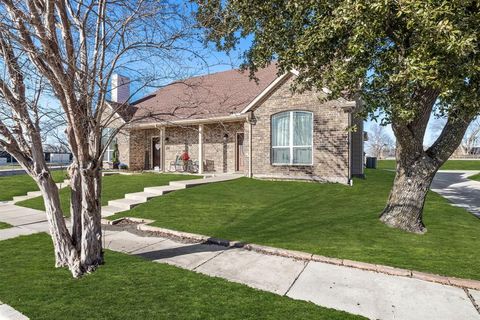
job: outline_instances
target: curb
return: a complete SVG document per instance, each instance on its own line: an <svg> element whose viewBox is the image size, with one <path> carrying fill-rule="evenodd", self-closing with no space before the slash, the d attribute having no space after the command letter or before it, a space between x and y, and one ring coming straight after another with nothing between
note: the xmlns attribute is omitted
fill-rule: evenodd
<svg viewBox="0 0 480 320"><path fill-rule="evenodd" d="M446 276L412 270L399 268L394 267L344 259L334 258L303 252L260 245L210 237L203 235L172 230L164 228L147 225L155 220L142 219L130 217L125 217L114 220L110 220L102 219L102 224L114 225L124 220L128 220L137 223L136 229L140 231L149 232L163 237L185 241L198 242L217 245L234 248L240 248L264 254L290 258L297 260L318 262L347 267L390 275L410 278L457 287L464 289L469 289L480 290L480 281Z"/></svg>

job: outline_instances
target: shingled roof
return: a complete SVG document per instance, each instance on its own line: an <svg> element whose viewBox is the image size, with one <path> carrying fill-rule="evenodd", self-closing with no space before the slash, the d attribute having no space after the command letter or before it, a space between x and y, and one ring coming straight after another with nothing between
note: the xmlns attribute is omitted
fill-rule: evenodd
<svg viewBox="0 0 480 320"><path fill-rule="evenodd" d="M216 117L221 117L239 113L274 81L277 77L277 69L275 65L271 65L259 70L255 75L257 81L250 79L248 71L242 72L238 70L232 70L191 78L173 83L159 89L153 93L131 104L131 107L136 109L132 119L136 122L171 121L191 119L206 119Z"/></svg>

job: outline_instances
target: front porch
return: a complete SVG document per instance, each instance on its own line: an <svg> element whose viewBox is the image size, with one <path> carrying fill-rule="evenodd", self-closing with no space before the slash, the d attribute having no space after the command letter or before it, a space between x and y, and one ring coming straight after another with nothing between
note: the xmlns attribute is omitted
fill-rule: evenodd
<svg viewBox="0 0 480 320"><path fill-rule="evenodd" d="M238 121L236 122L202 124L194 125L158 126L154 128L150 128L133 131L130 140L130 167L135 170L149 170L159 172L184 172L200 174L237 173L245 174L247 158L244 149L244 122ZM184 165L181 156L185 152L189 153L189 161Z"/></svg>

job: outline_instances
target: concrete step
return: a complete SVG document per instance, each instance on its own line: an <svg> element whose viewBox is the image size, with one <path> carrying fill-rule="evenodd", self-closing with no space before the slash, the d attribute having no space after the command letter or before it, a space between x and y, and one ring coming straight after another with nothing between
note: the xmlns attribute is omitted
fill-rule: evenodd
<svg viewBox="0 0 480 320"><path fill-rule="evenodd" d="M142 192L138 192L134 193L126 194L125 197L127 199L139 200L145 202L152 198L160 196L156 193Z"/></svg>
<svg viewBox="0 0 480 320"><path fill-rule="evenodd" d="M68 180L64 180L63 182L56 183L57 187L61 189L62 188L64 188L70 185L70 180L66 179Z"/></svg>
<svg viewBox="0 0 480 320"><path fill-rule="evenodd" d="M31 198L41 196L42 194L42 192L40 191L29 191L31 192L27 192L27 196Z"/></svg>
<svg viewBox="0 0 480 320"><path fill-rule="evenodd" d="M13 197L13 202L19 202L21 201L30 199L31 197L24 195L26 196L17 196Z"/></svg>
<svg viewBox="0 0 480 320"><path fill-rule="evenodd" d="M154 194L158 196L174 191L178 190L183 189L186 187L184 186L179 186L167 185L169 186L150 187L145 188L144 191L144 192Z"/></svg>
<svg viewBox="0 0 480 320"><path fill-rule="evenodd" d="M108 206L103 206L102 209L102 217L106 217L111 216L119 212L125 211L125 209L116 206L112 206L110 205Z"/></svg>
<svg viewBox="0 0 480 320"><path fill-rule="evenodd" d="M112 200L108 202L109 207L110 206L114 206L120 208L124 210L129 210L138 205L147 202L135 199L119 199L117 200Z"/></svg>
<svg viewBox="0 0 480 320"><path fill-rule="evenodd" d="M185 180L175 181L171 181L170 184L172 186L176 186L180 187L182 186L185 188L193 187L199 185L207 184L211 183L228 181L231 180L239 178L241 176L235 176L223 175L221 176L217 176L201 179Z"/></svg>

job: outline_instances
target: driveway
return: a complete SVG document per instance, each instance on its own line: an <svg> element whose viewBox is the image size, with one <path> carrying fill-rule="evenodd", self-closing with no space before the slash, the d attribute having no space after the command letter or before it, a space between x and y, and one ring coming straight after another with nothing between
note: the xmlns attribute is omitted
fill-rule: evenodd
<svg viewBox="0 0 480 320"><path fill-rule="evenodd" d="M442 170L437 173L432 183L431 188L434 191L447 199L455 205L464 208L479 218L480 218L480 182L468 179L468 177L478 173L480 173L480 171L464 171L450 170L452 171Z"/></svg>

